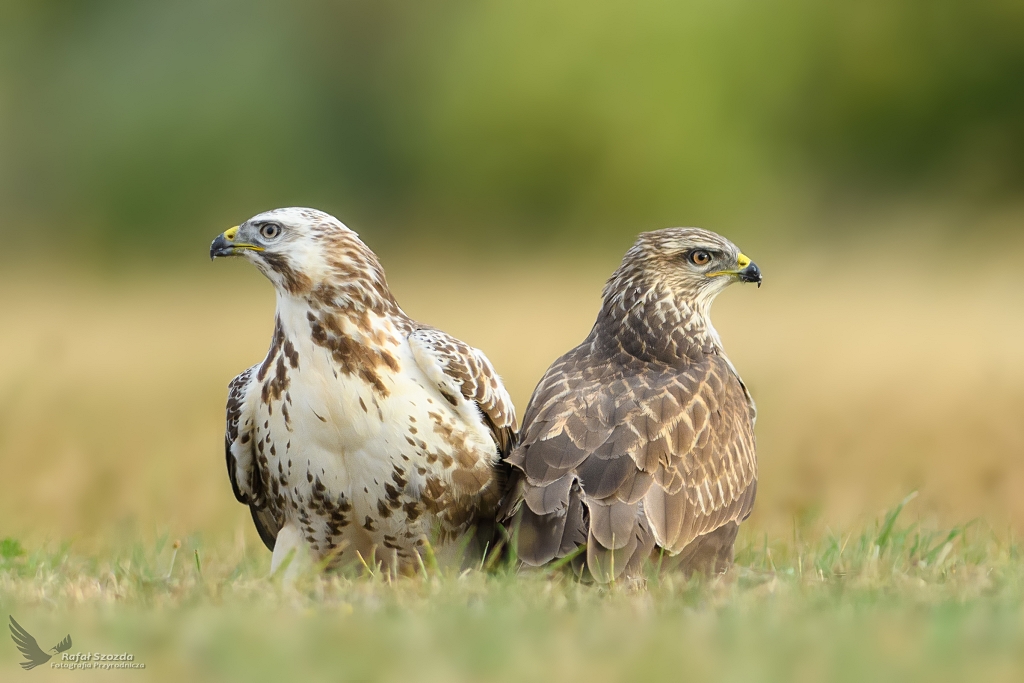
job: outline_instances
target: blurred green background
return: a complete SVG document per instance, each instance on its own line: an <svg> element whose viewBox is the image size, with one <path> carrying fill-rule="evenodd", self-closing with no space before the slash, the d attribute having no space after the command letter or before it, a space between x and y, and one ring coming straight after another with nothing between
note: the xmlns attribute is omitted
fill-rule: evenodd
<svg viewBox="0 0 1024 683"><path fill-rule="evenodd" d="M196 258L216 231L276 205L312 205L334 213L383 251L424 244L530 250L577 243L625 245L639 230L693 223L754 240L827 238L873 226L873 216L902 206L925 207L932 231L1019 230L1020 221L991 218L1018 214L1024 190L1024 4L1017 0L712 1L623 3L570 1L472 2L468 0L301 2L179 0L175 2L7 0L0 5L0 228L7 252L38 250L113 265L129 254L173 262Z"/></svg>

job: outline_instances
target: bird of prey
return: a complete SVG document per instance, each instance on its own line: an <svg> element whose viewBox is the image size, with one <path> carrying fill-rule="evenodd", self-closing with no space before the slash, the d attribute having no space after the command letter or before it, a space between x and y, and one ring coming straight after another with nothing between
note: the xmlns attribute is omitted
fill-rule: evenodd
<svg viewBox="0 0 1024 683"><path fill-rule="evenodd" d="M414 321L402 311L391 292L378 258L353 232L331 215L308 208L283 208L262 213L216 237L210 255L246 257L276 288L276 322L267 358L237 376L228 386L226 452L228 474L237 500L249 506L260 537L273 552L270 571L275 572L294 550L315 561L335 565L357 559L396 571L412 571L429 542L439 552L472 528L492 527L504 482L499 480L499 465L515 443L517 427L512 401L485 354L439 330Z"/></svg>
<svg viewBox="0 0 1024 683"><path fill-rule="evenodd" d="M50 660L53 655L43 651L39 646L35 638L24 629L13 617L9 615L10 622L9 627L14 643L27 661L19 663L23 669L30 670ZM50 650L53 654L58 654L66 651L72 647L72 636L68 635Z"/></svg>
<svg viewBox="0 0 1024 683"><path fill-rule="evenodd" d="M633 577L657 545L687 572L720 573L729 567L738 524L751 513L757 482L754 433L755 402L724 352L709 315L713 299L733 281L762 283L760 269L731 242L714 233L696 228L672 228L641 234L605 286L601 311L587 339L551 364L535 390L525 412L520 443L507 459L514 469L499 516L518 525L518 556L527 564L537 566L577 552L576 567L586 567L597 581L607 582L625 573Z"/></svg>

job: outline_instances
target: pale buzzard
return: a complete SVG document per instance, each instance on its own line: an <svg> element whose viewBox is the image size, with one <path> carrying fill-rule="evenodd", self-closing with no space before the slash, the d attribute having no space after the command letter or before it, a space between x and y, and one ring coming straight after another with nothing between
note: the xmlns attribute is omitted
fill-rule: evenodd
<svg viewBox="0 0 1024 683"><path fill-rule="evenodd" d="M248 259L275 285L277 297L276 325L266 360L239 375L230 383L227 407L226 453L228 474L237 500L248 505L262 540L273 552L271 568L274 572L293 549L310 549L313 559L337 563L358 558L403 571L415 567L428 540L441 549L475 525L492 523L502 486L495 469L514 444L517 432L513 405L497 374L484 354L441 331L410 320L392 296L379 261L354 233L329 214L302 207L265 212L220 235L212 244L211 257L239 255Z"/></svg>
<svg viewBox="0 0 1024 683"><path fill-rule="evenodd" d="M725 354L709 316L712 300L732 281L761 282L760 270L729 241L704 229L676 228L641 234L603 290L603 305L590 335L578 346L553 363L535 390L525 414L521 443L507 459L515 469L500 514L506 520L518 518L518 556L529 565L541 565L586 545L585 565L596 579L606 582L625 572L635 574L657 545L687 571L721 572L730 565L737 525L749 515L754 501L757 479L754 435L755 403Z"/></svg>

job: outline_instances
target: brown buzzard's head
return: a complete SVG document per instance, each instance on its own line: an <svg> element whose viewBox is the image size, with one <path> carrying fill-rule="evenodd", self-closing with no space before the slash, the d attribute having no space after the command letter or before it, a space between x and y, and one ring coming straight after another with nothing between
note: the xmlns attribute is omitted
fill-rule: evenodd
<svg viewBox="0 0 1024 683"><path fill-rule="evenodd" d="M226 256L244 256L274 283L278 290L296 295L307 294L323 282L339 278L356 283L367 278L379 286L383 284L383 273L375 256L359 239L357 235L334 217L321 211L307 208L281 208L262 213L224 232L213 241L210 252L211 258Z"/></svg>
<svg viewBox="0 0 1024 683"><path fill-rule="evenodd" d="M648 286L661 285L683 300L698 303L708 303L727 286L736 281L761 283L763 277L758 267L731 242L718 234L698 228L668 228L641 234L631 249L626 253L621 267L605 289L605 296L612 294L624 284L620 279L627 279L634 283L642 279Z"/></svg>

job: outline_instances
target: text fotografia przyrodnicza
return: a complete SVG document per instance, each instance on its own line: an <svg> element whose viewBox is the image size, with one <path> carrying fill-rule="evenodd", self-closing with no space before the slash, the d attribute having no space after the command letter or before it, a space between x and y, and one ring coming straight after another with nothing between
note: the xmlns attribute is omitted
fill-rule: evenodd
<svg viewBox="0 0 1024 683"><path fill-rule="evenodd" d="M50 667L56 669L146 669L145 663L136 662L133 654L125 652L121 653L78 652L76 653L62 653L60 661L50 661Z"/></svg>

